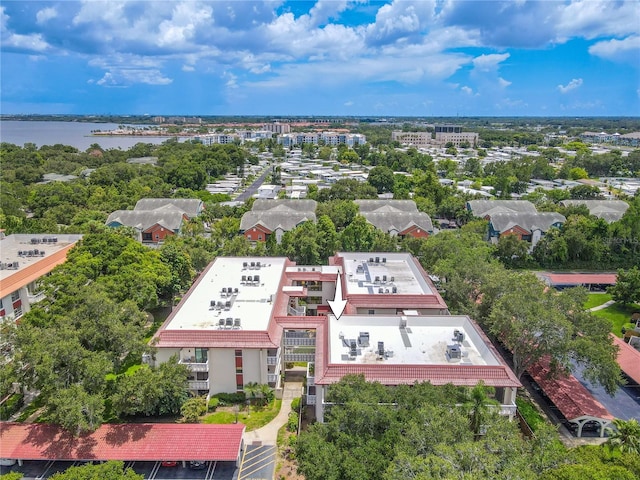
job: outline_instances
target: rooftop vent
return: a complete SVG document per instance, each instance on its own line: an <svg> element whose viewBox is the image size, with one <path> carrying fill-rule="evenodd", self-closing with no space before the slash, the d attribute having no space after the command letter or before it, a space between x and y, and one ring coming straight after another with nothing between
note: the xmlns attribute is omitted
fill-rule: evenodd
<svg viewBox="0 0 640 480"><path fill-rule="evenodd" d="M462 356L462 352L460 346L456 344L452 344L454 345L448 345L447 347L447 351L446 353L449 361L455 361L460 360Z"/></svg>
<svg viewBox="0 0 640 480"><path fill-rule="evenodd" d="M349 353L350 357L355 357L357 354L357 347L356 340L350 340L350 351Z"/></svg>
<svg viewBox="0 0 640 480"><path fill-rule="evenodd" d="M463 331L456 329L455 331L454 329L454 334L453 339L458 342L461 343L464 341L465 337L465 335Z"/></svg>
<svg viewBox="0 0 640 480"><path fill-rule="evenodd" d="M378 341L377 344L377 350L378 356L384 358L385 353L384 348L384 342L380 341Z"/></svg>
<svg viewBox="0 0 640 480"><path fill-rule="evenodd" d="M360 346L364 347L368 347L369 345L370 339L369 332L359 332L358 343Z"/></svg>

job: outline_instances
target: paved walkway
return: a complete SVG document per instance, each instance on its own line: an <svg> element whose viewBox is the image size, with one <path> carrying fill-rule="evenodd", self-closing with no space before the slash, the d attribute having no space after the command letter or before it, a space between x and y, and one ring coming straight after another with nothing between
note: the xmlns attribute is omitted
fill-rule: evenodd
<svg viewBox="0 0 640 480"><path fill-rule="evenodd" d="M257 442L263 445L277 445L277 435L280 428L287 423L289 414L291 411L291 403L293 399L302 395L303 391L303 382L286 382L284 387L281 407L277 416L268 424L254 431L246 432L244 438L247 445Z"/></svg>
<svg viewBox="0 0 640 480"><path fill-rule="evenodd" d="M614 300L609 300L603 304L589 309L589 311L596 311L604 309L616 303Z"/></svg>

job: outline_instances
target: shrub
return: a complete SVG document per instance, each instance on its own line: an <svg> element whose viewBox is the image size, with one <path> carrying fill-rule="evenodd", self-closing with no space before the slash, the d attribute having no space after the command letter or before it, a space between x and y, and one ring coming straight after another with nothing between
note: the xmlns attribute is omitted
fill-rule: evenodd
<svg viewBox="0 0 640 480"><path fill-rule="evenodd" d="M294 366L294 362L286 362L285 366L286 367L284 368L288 370L293 368Z"/></svg>
<svg viewBox="0 0 640 480"><path fill-rule="evenodd" d="M292 411L298 412L299 410L301 401L301 397L297 397L293 399L291 403L291 407Z"/></svg>
<svg viewBox="0 0 640 480"><path fill-rule="evenodd" d="M12 394L0 407L0 420L7 420L16 412L21 408L24 402L24 398L22 394Z"/></svg>
<svg viewBox="0 0 640 480"><path fill-rule="evenodd" d="M246 400L246 396L244 392L237 392L233 393L217 393L211 398L215 398L219 399L219 405L224 406L238 404L243 404Z"/></svg>
<svg viewBox="0 0 640 480"><path fill-rule="evenodd" d="M293 412L292 411L289 415L287 425L287 430L291 432L296 432L298 427L299 417L297 413Z"/></svg>
<svg viewBox="0 0 640 480"><path fill-rule="evenodd" d="M215 411L218 406L220 403L220 399L216 397L212 397L209 401L208 406L208 410L211 411Z"/></svg>

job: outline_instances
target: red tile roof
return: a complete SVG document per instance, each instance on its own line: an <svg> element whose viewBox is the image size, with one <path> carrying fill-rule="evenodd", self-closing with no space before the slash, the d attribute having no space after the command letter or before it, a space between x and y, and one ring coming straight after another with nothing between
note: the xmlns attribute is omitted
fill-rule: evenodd
<svg viewBox="0 0 640 480"><path fill-rule="evenodd" d="M609 274L605 273L595 274L579 273L557 274L550 273L544 275L548 278L551 285L573 285L596 284L614 285L616 282L616 274Z"/></svg>
<svg viewBox="0 0 640 480"><path fill-rule="evenodd" d="M588 390L572 375L555 378L549 378L549 373L548 362L541 362L528 369L530 375L564 416L569 421L586 416L610 420L614 418L602 404L594 398Z"/></svg>
<svg viewBox="0 0 640 480"><path fill-rule="evenodd" d="M241 424L219 425L184 424L137 424L103 425L94 433L75 437L57 426L48 424L21 424L8 422L0 424L0 458L31 460L108 460L153 461L169 460L236 461L239 455L245 426Z"/></svg>
<svg viewBox="0 0 640 480"><path fill-rule="evenodd" d="M367 381L376 381L386 385L412 384L416 382L424 382L428 381L434 385L444 385L450 383L457 386L475 386L481 379L487 386L498 387L518 387L522 385L508 367L500 366L470 365L414 365L382 364L378 365L368 364L329 364L320 378L316 372L315 384L323 385L336 383L344 376L350 374L364 374Z"/></svg>
<svg viewBox="0 0 640 480"><path fill-rule="evenodd" d="M615 345L619 347L617 359L619 365L622 371L637 383L640 384L640 352L633 347L614 335L612 335Z"/></svg>
<svg viewBox="0 0 640 480"><path fill-rule="evenodd" d="M204 348L276 348L280 345L274 343L271 339L267 331L233 330L163 330L158 333L155 338L157 340L156 347L171 348L183 348L196 346Z"/></svg>

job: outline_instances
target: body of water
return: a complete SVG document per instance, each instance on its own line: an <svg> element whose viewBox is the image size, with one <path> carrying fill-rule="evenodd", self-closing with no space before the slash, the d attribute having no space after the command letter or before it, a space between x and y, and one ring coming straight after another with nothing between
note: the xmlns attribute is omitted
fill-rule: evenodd
<svg viewBox="0 0 640 480"><path fill-rule="evenodd" d="M170 137L138 137L116 136L93 136L91 131L105 131L117 129L118 124L53 121L0 121L0 141L22 146L26 143L32 143L37 146L61 144L73 146L81 151L85 151L94 143L99 145L104 149L115 148L125 150L139 143L159 144L165 141Z"/></svg>

